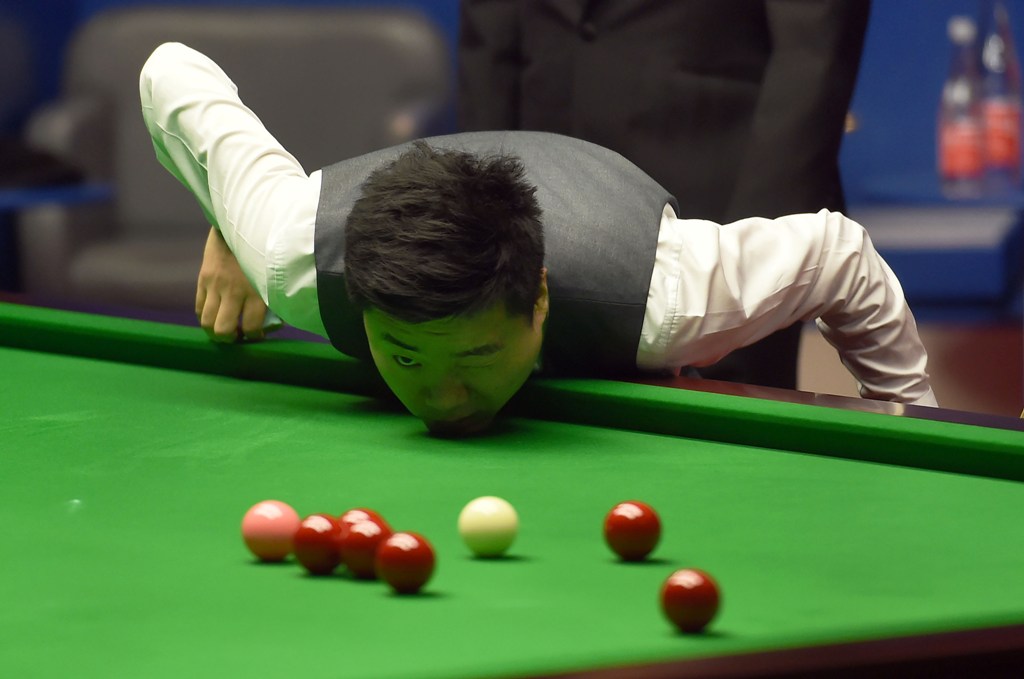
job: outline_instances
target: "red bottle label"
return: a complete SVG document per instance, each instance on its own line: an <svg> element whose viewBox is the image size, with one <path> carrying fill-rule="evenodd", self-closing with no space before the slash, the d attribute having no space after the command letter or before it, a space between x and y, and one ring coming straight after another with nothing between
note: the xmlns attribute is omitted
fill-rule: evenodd
<svg viewBox="0 0 1024 679"><path fill-rule="evenodd" d="M939 164L941 176L947 179L966 179L980 177L984 170L984 161L983 136L981 128L974 120L961 120L948 122L942 126L940 133Z"/></svg>
<svg viewBox="0 0 1024 679"><path fill-rule="evenodd" d="M985 148L989 166L1001 169L1018 169L1021 161L1021 108L1016 102L996 101L986 101L982 109L985 125Z"/></svg>

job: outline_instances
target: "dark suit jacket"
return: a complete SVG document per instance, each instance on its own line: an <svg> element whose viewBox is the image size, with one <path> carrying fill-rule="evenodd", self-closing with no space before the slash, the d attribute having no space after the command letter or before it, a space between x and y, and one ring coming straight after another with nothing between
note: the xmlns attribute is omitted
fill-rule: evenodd
<svg viewBox="0 0 1024 679"><path fill-rule="evenodd" d="M519 129L551 131L578 137L620 152L678 197L682 216L726 222L749 216L775 217L785 214L843 208L837 156L860 59L870 4L867 0L463 0L460 41L460 119L464 130Z"/></svg>
<svg viewBox="0 0 1024 679"><path fill-rule="evenodd" d="M857 74L871 0L462 0L460 44L460 121L464 130L519 129L558 132L600 144L625 155L678 198L681 217L709 219L723 223L750 216L774 217L795 213L845 209L838 169L838 151ZM702 372L706 377L795 389L800 326L794 325L732 355Z"/></svg>

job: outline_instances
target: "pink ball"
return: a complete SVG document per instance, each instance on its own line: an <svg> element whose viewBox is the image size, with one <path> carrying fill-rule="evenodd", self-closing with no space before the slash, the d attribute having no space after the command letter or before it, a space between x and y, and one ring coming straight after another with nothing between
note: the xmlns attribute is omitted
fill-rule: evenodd
<svg viewBox="0 0 1024 679"><path fill-rule="evenodd" d="M247 511L242 522L242 535L247 548L259 559L266 562L275 562L284 560L293 550L293 538L300 525L300 518L296 511L286 503L274 500L267 500L258 503Z"/></svg>

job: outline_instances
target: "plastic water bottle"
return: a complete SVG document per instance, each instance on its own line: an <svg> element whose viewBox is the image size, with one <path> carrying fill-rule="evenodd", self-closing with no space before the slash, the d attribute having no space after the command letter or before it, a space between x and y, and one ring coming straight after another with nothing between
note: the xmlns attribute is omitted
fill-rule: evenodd
<svg viewBox="0 0 1024 679"><path fill-rule="evenodd" d="M988 190L997 193L1015 190L1019 186L1021 178L1021 113L1022 109L1020 64L1015 51L1010 22L1006 6L1001 0L990 2L986 13L987 21L982 47L982 61L984 69L982 109L985 129L986 181Z"/></svg>
<svg viewBox="0 0 1024 679"><path fill-rule="evenodd" d="M948 21L948 32L952 45L952 56L948 76L943 87L938 119L938 168L944 194L951 198L976 198L982 195L985 172L985 142L981 103L982 78L977 56L976 43L977 29L973 19L963 16L955 16Z"/></svg>

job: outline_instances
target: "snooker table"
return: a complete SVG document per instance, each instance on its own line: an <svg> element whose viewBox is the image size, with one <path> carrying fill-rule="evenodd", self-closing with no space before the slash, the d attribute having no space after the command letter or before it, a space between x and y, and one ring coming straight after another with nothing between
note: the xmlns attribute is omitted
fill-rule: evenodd
<svg viewBox="0 0 1024 679"><path fill-rule="evenodd" d="M381 397L373 371L319 343L277 339L249 345L214 345L196 328L0 302L0 513L4 559L0 588L0 672L9 677L466 677L909 676L1021 676L1024 672L1024 433L1016 419L967 415L837 398L822 406L811 397L766 398L728 393L711 382L686 386L585 380L535 380L514 400L510 415L488 435L462 440L432 439L418 422ZM365 506L381 511L397 530L419 531L431 540L439 556L435 576L419 596L393 596L382 583L306 576L296 564L257 564L241 544L240 521L248 506L268 497L290 502L302 515ZM657 592L666 576L681 567L700 567L715 576L724 594L720 615L702 635L680 635L660 615ZM521 532L506 559L472 559L454 528L461 506L478 495L505 496L520 512ZM618 563L601 539L601 523L610 506L625 499L643 499L660 511L664 537L649 562Z"/></svg>

